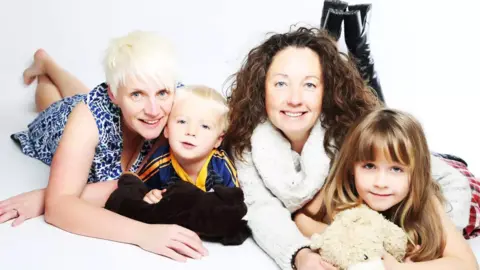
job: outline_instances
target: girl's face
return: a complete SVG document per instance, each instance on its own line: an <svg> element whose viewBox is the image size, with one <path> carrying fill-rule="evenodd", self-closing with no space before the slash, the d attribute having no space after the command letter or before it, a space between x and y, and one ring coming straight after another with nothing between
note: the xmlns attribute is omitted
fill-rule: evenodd
<svg viewBox="0 0 480 270"><path fill-rule="evenodd" d="M383 151L376 151L375 160L358 162L354 164L354 170L355 186L359 196L369 207L376 211L382 212L387 210L396 205L404 199L405 199L409 191L410 183L410 169L406 166L390 161L384 155Z"/></svg>

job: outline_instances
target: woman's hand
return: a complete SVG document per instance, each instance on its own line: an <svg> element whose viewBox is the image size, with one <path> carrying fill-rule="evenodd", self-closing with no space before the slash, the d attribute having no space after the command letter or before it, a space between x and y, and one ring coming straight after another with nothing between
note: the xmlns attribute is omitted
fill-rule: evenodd
<svg viewBox="0 0 480 270"><path fill-rule="evenodd" d="M40 216L44 213L44 207L45 189L39 189L17 195L0 202L0 223L3 223L9 220L14 219L12 226L18 226L26 220Z"/></svg>
<svg viewBox="0 0 480 270"><path fill-rule="evenodd" d="M319 270L336 270L337 268L326 262L322 260L319 254L307 248L304 248L298 252L295 258L295 265L298 270L308 270L312 269Z"/></svg>
<svg viewBox="0 0 480 270"><path fill-rule="evenodd" d="M39 189L17 195L2 201L0 201L0 224L12 219L15 219L11 226L17 226L29 219L37 217L44 214L45 206L45 189ZM89 202L103 207L110 194L116 187L116 181L108 181L106 182L101 182L87 185L87 187L82 194L81 198Z"/></svg>
<svg viewBox="0 0 480 270"><path fill-rule="evenodd" d="M208 251L207 251L198 235L192 231L177 225L155 225L147 224L147 229L143 231L143 234L139 237L137 245L143 249L172 259L177 261L184 262L189 258L198 259L208 255Z"/></svg>

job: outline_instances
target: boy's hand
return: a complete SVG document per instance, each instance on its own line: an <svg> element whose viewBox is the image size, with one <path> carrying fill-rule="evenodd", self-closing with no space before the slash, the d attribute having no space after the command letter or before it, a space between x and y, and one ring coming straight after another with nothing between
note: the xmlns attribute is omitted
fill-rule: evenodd
<svg viewBox="0 0 480 270"><path fill-rule="evenodd" d="M162 198L162 194L166 191L165 189L161 190L157 189L152 189L151 191L147 193L143 199L146 202L150 204L155 204L159 202Z"/></svg>

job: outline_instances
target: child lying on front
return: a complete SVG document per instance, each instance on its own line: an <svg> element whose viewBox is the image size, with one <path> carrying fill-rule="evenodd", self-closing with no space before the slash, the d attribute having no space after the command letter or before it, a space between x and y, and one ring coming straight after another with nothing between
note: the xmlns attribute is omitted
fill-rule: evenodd
<svg viewBox="0 0 480 270"><path fill-rule="evenodd" d="M387 252L383 259L386 269L478 269L477 261L469 245L448 217L443 206L445 202L439 186L431 177L430 153L422 127L415 118L405 113L390 109L380 109L365 116L350 129L333 165L326 183L314 200L295 216L295 221L300 230L309 238L313 233L322 231L334 218L336 212L363 204L381 213L388 219L398 225L408 234L409 240L406 263L399 263Z"/></svg>
<svg viewBox="0 0 480 270"><path fill-rule="evenodd" d="M140 171L139 176L151 190L143 199L149 203L158 203L162 197L162 193L169 183L180 179L191 183L204 191L209 191L214 185L219 184L228 187L238 187L236 170L225 152L219 148L228 123L227 115L228 109L225 98L215 90L204 86L189 86L178 89L176 95L173 107L163 134L168 140L168 144L159 148L149 159L146 166Z"/></svg>
<svg viewBox="0 0 480 270"><path fill-rule="evenodd" d="M219 148L227 122L227 109L225 100L216 90L201 86L190 86L177 90L174 104L163 134L168 140L168 145L159 147L148 160L147 164L138 174L126 173L121 176L118 183L118 189L113 192L106 203L105 208L138 221L155 224L176 224L194 231L203 238L228 245L240 245L251 235L244 218L247 212L242 190L238 188L236 171L225 152Z"/></svg>

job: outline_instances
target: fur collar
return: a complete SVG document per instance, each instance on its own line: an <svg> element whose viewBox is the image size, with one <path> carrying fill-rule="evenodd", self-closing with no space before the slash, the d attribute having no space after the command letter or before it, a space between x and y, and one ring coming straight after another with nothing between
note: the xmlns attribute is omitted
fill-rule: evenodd
<svg viewBox="0 0 480 270"><path fill-rule="evenodd" d="M290 142L268 120L256 127L251 138L253 162L257 170L265 185L275 197L281 200L290 212L294 212L310 201L323 185L328 173L330 160L323 149L324 131L319 120L313 127L300 155L292 150Z"/></svg>

